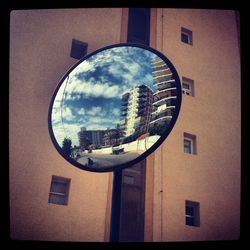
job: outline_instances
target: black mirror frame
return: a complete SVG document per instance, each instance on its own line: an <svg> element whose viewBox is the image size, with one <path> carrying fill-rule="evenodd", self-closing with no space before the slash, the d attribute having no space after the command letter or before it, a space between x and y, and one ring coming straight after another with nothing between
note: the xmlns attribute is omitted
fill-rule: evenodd
<svg viewBox="0 0 250 250"><path fill-rule="evenodd" d="M120 44L115 44L101 48L87 55L81 59L75 64L71 67L59 82L54 92L49 106L48 119L48 127L50 136L53 143L55 147L61 156L74 166L83 170L94 172L109 172L120 169L131 167L144 159L156 150L163 142L171 132L177 120L180 111L182 99L182 89L180 79L177 72L175 68L168 58L160 52L148 46L140 44L132 43L118 43ZM55 98L59 89L64 81L71 72L81 63L90 57L104 50L105 50L117 47L126 47L124 46L131 47L135 47L144 49L150 51L155 54L163 60L169 67L174 77L176 86L177 98L175 109L173 116L167 128L157 141L146 151L136 158L132 160L117 166L110 167L106 167L102 169L92 168L81 164L69 157L64 155L61 148L57 142L52 129L52 124L51 119L53 106Z"/></svg>

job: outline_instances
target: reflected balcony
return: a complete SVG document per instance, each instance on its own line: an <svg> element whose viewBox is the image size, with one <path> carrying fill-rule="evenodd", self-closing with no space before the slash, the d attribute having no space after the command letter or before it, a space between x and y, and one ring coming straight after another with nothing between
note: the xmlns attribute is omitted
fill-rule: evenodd
<svg viewBox="0 0 250 250"><path fill-rule="evenodd" d="M125 93L122 97L121 100L123 101L127 101L129 98L130 94L129 93Z"/></svg>
<svg viewBox="0 0 250 250"><path fill-rule="evenodd" d="M157 110L153 112L152 112L151 116L151 120L153 120L157 118L155 117L162 116L172 116L173 112L174 112L175 106L170 106L166 107L163 109L159 111L160 110Z"/></svg>
<svg viewBox="0 0 250 250"><path fill-rule="evenodd" d="M141 98L147 98L148 94L147 92L139 92L139 93L138 97Z"/></svg>
<svg viewBox="0 0 250 250"><path fill-rule="evenodd" d="M176 87L172 87L174 88L169 88L161 90L158 90L158 91L154 93L154 98L157 98L158 100L164 98L172 96L176 96L177 92L176 91Z"/></svg>
<svg viewBox="0 0 250 250"><path fill-rule="evenodd" d="M171 79L169 80L156 82L154 85L155 86L159 89L157 90L161 90L163 89L176 87L175 80L173 79Z"/></svg>
<svg viewBox="0 0 250 250"><path fill-rule="evenodd" d="M174 108L173 110L169 109L170 110L164 110L166 111L153 115L152 113L151 120L150 124L153 124L157 122L166 120L167 118L168 120L172 119L173 112Z"/></svg>
<svg viewBox="0 0 250 250"><path fill-rule="evenodd" d="M168 69L168 66L164 63L160 63L162 64L158 64L153 66L152 67L153 72L157 72L159 70Z"/></svg>
<svg viewBox="0 0 250 250"><path fill-rule="evenodd" d="M146 109L147 105L146 103L141 103L143 104L139 104L137 107L138 111L142 111L142 110Z"/></svg>
<svg viewBox="0 0 250 250"><path fill-rule="evenodd" d="M158 100L156 99L153 103L154 106L160 106L167 103L168 100L176 100L177 97L175 96L168 96L170 97L166 97Z"/></svg>
<svg viewBox="0 0 250 250"><path fill-rule="evenodd" d="M127 111L128 109L128 107L126 106L122 106L120 109L121 112Z"/></svg>
<svg viewBox="0 0 250 250"><path fill-rule="evenodd" d="M167 107L172 106L176 106L176 99L168 99L162 104L165 105ZM158 107L154 106L154 111L158 109L156 108ZM159 100L157 99L155 99L155 102Z"/></svg>
<svg viewBox="0 0 250 250"><path fill-rule="evenodd" d="M122 101L121 104L121 106L127 106L128 105L128 101Z"/></svg>
<svg viewBox="0 0 250 250"><path fill-rule="evenodd" d="M123 111L122 113L121 111L121 115L120 113L121 117L123 117L127 116L128 111L127 113L127 111Z"/></svg>

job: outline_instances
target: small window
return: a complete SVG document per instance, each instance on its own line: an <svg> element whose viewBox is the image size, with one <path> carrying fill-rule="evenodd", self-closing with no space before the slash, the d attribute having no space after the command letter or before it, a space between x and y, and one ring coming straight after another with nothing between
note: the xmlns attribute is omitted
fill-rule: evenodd
<svg viewBox="0 0 250 250"><path fill-rule="evenodd" d="M194 80L184 77L182 77L182 93L189 96L194 96Z"/></svg>
<svg viewBox="0 0 250 250"><path fill-rule="evenodd" d="M49 198L48 202L51 203L61 205L67 205L68 203L69 187L70 183L70 179L56 176L52 176L51 187L50 186Z"/></svg>
<svg viewBox="0 0 250 250"><path fill-rule="evenodd" d="M88 44L84 42L74 39L72 39L72 42L70 55L71 57L79 60L80 59L86 55L87 53Z"/></svg>
<svg viewBox="0 0 250 250"><path fill-rule="evenodd" d="M132 176L124 175L123 182L124 183L133 185L134 183L134 177Z"/></svg>
<svg viewBox="0 0 250 250"><path fill-rule="evenodd" d="M181 27L181 41L184 43L192 45L193 43L192 31L185 28Z"/></svg>
<svg viewBox="0 0 250 250"><path fill-rule="evenodd" d="M196 136L191 134L185 133L184 134L184 152L190 154L195 154L197 153L196 144Z"/></svg>
<svg viewBox="0 0 250 250"><path fill-rule="evenodd" d="M185 224L189 226L200 226L200 206L198 202L190 201L186 200L185 205Z"/></svg>

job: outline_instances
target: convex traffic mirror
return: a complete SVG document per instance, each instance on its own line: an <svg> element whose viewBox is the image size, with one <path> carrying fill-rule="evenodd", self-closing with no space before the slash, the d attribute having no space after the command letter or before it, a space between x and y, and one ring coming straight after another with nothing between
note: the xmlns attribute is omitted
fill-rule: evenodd
<svg viewBox="0 0 250 250"><path fill-rule="evenodd" d="M132 166L146 157L151 153L164 141L171 131L175 123L179 113L181 102L181 87L179 77L172 63L160 52L147 46L130 44L117 44L100 49L86 56L73 66L64 76L57 86L51 101L49 112L49 132L56 149L68 162L81 169L98 172L111 171Z"/></svg>

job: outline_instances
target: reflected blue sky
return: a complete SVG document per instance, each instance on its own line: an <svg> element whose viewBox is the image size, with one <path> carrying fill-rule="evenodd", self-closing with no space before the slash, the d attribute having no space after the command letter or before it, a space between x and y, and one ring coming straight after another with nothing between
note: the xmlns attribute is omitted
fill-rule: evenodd
<svg viewBox="0 0 250 250"><path fill-rule="evenodd" d="M120 119L120 108L122 95L127 92L132 88L143 84L148 86L154 91L157 89L153 86L154 80L153 81L151 62L158 56L151 52L137 47L116 47L99 52L78 65L69 75L64 81L58 91L53 105L52 114L52 127L55 136L60 146L66 136L71 138L74 146L79 144L77 134L82 126L88 130L104 130L108 128L115 128Z"/></svg>

